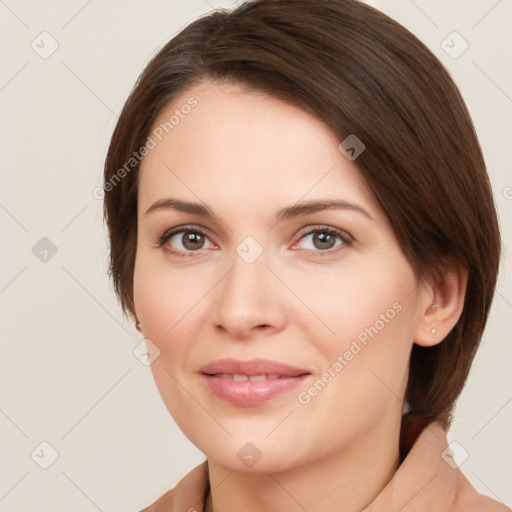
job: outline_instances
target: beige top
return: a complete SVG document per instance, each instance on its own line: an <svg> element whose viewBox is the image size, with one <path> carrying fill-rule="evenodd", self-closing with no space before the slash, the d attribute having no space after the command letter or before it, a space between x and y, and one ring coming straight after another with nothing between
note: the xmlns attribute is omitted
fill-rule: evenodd
<svg viewBox="0 0 512 512"><path fill-rule="evenodd" d="M446 432L439 423L430 423L421 432L406 454L405 458L392 478L381 492L362 512L511 512L511 509L495 500L477 493L458 467L447 457L449 453ZM209 488L208 463L206 459L182 478L175 487L167 492L151 505L140 512L212 512L211 496Z"/></svg>

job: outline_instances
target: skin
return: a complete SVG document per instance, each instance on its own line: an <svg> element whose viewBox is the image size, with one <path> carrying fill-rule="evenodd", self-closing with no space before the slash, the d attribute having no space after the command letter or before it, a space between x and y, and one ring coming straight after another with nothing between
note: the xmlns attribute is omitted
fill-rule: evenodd
<svg viewBox="0 0 512 512"><path fill-rule="evenodd" d="M203 82L173 99L154 124L164 122L192 96L199 102L142 161L138 198L138 237L134 281L134 305L143 333L161 352L151 366L155 381L166 406L183 433L208 457L214 512L247 511L357 511L372 502L398 468L398 441L410 352L413 344L432 345L441 341L459 318L465 289L465 271L456 268L434 282L418 283L388 220L355 165L338 150L339 140L323 121L279 99L233 85ZM233 406L210 393L197 372L203 364L226 357L248 360L259 356L307 369L313 374L303 386L256 407ZM366 328L374 325L394 305L401 310L379 330L324 388L306 404L298 401L298 394L309 389ZM276 222L277 211L298 201L341 199L364 209L370 217L352 209L330 209ZM157 200L171 198L207 204L217 215L210 219L166 207L145 213ZM158 248L158 239L170 228L191 224L205 229L207 234L192 245L184 245L184 233L177 234ZM351 244L334 235L330 246L314 240L313 228L336 227L351 236ZM264 252L250 264L235 251L248 235L255 239ZM236 454L249 441L261 452L261 459L249 469ZM170 253L167 249L187 254L183 257Z"/></svg>

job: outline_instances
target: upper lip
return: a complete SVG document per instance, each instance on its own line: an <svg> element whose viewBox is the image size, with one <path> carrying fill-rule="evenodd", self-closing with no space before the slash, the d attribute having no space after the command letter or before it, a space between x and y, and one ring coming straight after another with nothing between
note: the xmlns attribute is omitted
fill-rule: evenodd
<svg viewBox="0 0 512 512"><path fill-rule="evenodd" d="M231 359L223 359L214 361L207 364L200 368L201 373L210 375L221 374L231 374L252 376L261 375L276 375L293 377L311 373L306 369L301 369L281 362L259 358L246 361Z"/></svg>

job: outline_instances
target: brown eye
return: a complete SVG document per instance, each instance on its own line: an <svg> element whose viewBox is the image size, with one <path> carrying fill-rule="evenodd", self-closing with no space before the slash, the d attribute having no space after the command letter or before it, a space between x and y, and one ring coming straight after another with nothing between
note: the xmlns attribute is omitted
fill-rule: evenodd
<svg viewBox="0 0 512 512"><path fill-rule="evenodd" d="M189 253L197 252L202 249L212 247L213 245L206 234L198 230L185 227L181 227L167 231L160 237L158 245L160 247L164 246L165 250L176 255L185 256L192 255ZM210 246L206 245L209 241Z"/></svg>
<svg viewBox="0 0 512 512"><path fill-rule="evenodd" d="M336 242L336 236L330 233L322 232L318 232L313 234L313 243L317 248L322 249L329 249L333 247Z"/></svg>
<svg viewBox="0 0 512 512"><path fill-rule="evenodd" d="M183 235L182 240L182 245L188 250L193 250L200 249L204 246L205 239L204 235L196 232L187 231L180 234Z"/></svg>
<svg viewBox="0 0 512 512"><path fill-rule="evenodd" d="M332 227L320 227L307 231L301 237L300 242L307 241L309 242L305 244L303 242L301 249L304 249L308 252L312 252L316 254L328 255L333 253L345 246L351 245L353 241L352 237L343 231Z"/></svg>

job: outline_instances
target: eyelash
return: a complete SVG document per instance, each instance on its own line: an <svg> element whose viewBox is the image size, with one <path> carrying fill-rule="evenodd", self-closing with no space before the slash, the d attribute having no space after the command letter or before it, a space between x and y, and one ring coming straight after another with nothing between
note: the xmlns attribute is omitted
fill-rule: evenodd
<svg viewBox="0 0 512 512"><path fill-rule="evenodd" d="M332 255L340 250L345 246L350 246L353 244L354 240L349 234L339 229L329 226L317 226L317 227L301 233L299 240L309 235L317 233L329 233L327 234L338 236L342 242L339 246L321 251L321 250L305 250L311 254L323 257ZM163 247L165 243L177 234L187 232L198 233L208 238L208 235L206 231L196 226L189 225L171 229L163 233L158 239L156 245L158 248ZM194 255L193 253L199 251L190 251L187 253L183 253L169 248L165 248L166 251L176 256L182 257L190 257Z"/></svg>

